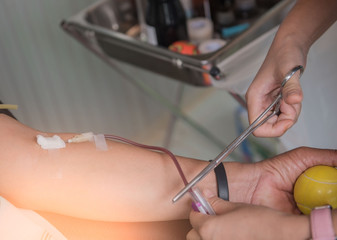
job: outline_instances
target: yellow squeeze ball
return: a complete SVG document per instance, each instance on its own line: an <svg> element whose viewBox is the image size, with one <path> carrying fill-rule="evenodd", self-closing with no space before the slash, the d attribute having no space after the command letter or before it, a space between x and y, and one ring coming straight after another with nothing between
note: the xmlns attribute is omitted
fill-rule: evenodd
<svg viewBox="0 0 337 240"><path fill-rule="evenodd" d="M337 208L337 169L333 167L319 165L321 166L315 166L308 169L303 173L300 176L297 180L294 187L294 198L301 212L308 215L314 207L326 205L330 205L334 208Z"/></svg>

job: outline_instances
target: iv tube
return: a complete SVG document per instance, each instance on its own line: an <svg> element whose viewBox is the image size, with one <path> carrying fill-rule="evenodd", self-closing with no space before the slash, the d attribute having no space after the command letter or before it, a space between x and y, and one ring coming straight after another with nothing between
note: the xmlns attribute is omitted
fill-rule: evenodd
<svg viewBox="0 0 337 240"><path fill-rule="evenodd" d="M145 145L117 136L108 134L105 134L104 137L109 140L116 140L136 146L143 148L152 150L156 151L160 151L165 153L169 155L169 156L173 161L185 186L188 184L188 183L179 163L174 154L165 148L161 147ZM194 209L204 214L215 215L215 213L211 206L205 199L202 195L198 188L194 187L188 190L189 194L190 193L193 200L193 204L192 205Z"/></svg>
<svg viewBox="0 0 337 240"><path fill-rule="evenodd" d="M173 161L175 165L184 184L187 185L187 183L188 183L184 174L179 163L174 154L165 148L156 146L151 146L138 143L115 135L105 134L105 138L109 140L116 140L127 143L131 145L137 146L139 147L157 151L160 151L165 153L169 155L169 156Z"/></svg>

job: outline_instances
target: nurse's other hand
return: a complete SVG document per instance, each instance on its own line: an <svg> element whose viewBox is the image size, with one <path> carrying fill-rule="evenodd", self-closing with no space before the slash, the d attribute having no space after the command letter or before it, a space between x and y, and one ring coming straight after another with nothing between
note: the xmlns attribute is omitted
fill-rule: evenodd
<svg viewBox="0 0 337 240"><path fill-rule="evenodd" d="M329 150L301 147L260 162L252 164L232 163L228 163L228 172L226 163L225 166L229 183L229 191L230 201L247 203L266 206L275 209L291 213L297 213L299 212L294 201L293 194L293 187L300 174L310 167L317 165L337 166L337 150Z"/></svg>
<svg viewBox="0 0 337 240"><path fill-rule="evenodd" d="M309 222L309 216L297 215L281 212L267 207L238 203L234 203L225 201L216 197L211 197L208 200L216 213L216 215L205 215L192 210L190 214L190 222L193 228L187 235L187 240L204 240L231 239L242 240L251 239L266 240L275 239L307 239L310 237Z"/></svg>
<svg viewBox="0 0 337 240"><path fill-rule="evenodd" d="M265 60L255 78L246 93L246 98L249 122L251 123L275 100L282 82L286 74L297 65L305 65L305 56L296 48L292 47L291 50L287 45L287 49L281 51L281 47L276 47L271 48ZM300 79L300 71L296 71L298 72L287 82L282 91L283 95L280 108L281 114L270 119L260 127L254 131L253 135L260 137L276 137L281 136L296 123L300 114L303 97L303 95L299 79Z"/></svg>

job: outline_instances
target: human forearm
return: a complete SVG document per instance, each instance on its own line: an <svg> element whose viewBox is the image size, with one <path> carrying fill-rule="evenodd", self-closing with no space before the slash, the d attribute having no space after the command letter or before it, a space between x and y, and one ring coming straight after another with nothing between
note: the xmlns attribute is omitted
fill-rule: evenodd
<svg viewBox="0 0 337 240"><path fill-rule="evenodd" d="M19 207L51 212L78 217L96 220L117 221L145 221L166 220L187 218L191 205L190 200L187 196L173 206L171 198L184 186L172 161L167 155L135 147L117 142L107 141L109 150L105 151L97 150L93 142L67 144L66 148L57 150L43 150L36 142L36 134L52 136L53 134L42 133L24 126L12 120L1 121L0 151L1 155L0 162L0 194ZM178 159L188 180L199 172L207 163L202 161L182 157ZM215 190L214 175L210 174L207 178L198 185L202 189L206 187ZM65 140L71 138L75 134L57 134Z"/></svg>
<svg viewBox="0 0 337 240"><path fill-rule="evenodd" d="M289 56L294 57L299 55L293 55L291 52L297 49L301 51L304 57L303 59L299 58L295 58L293 63L290 58L289 60L292 65L288 67L289 69L294 66L300 64L305 65L306 57L311 46L337 19L337 1L333 0L325 0L321 1L313 0L299 0L287 16L280 26L270 50L274 54L277 52L285 53L289 52Z"/></svg>
<svg viewBox="0 0 337 240"><path fill-rule="evenodd" d="M255 205L230 202L226 202L216 197L211 197L208 200L216 212L216 215L208 215L206 216L191 210L190 217L190 221L193 229L187 236L187 240L198 239L251 239L262 240L266 239L281 240L288 239L286 240L309 239L310 237L310 224L309 217L304 215L298 215L286 213L269 208ZM200 236L199 238L195 236Z"/></svg>
<svg viewBox="0 0 337 240"><path fill-rule="evenodd" d="M292 38L294 42L308 49L337 19L337 2L334 0L324 0L320 1L314 0L298 0L294 7L287 16L281 25L279 30L277 36L278 41L282 41L288 38Z"/></svg>

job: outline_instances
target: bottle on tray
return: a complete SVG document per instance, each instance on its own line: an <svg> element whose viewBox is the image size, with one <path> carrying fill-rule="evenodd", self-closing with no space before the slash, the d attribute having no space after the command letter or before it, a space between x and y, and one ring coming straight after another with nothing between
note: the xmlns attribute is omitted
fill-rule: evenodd
<svg viewBox="0 0 337 240"><path fill-rule="evenodd" d="M147 38L149 43L160 46L164 47L168 47L173 43L179 40L187 40L188 38L186 23L186 19L185 12L181 4L180 0L148 0L148 3L146 11L146 18Z"/></svg>

